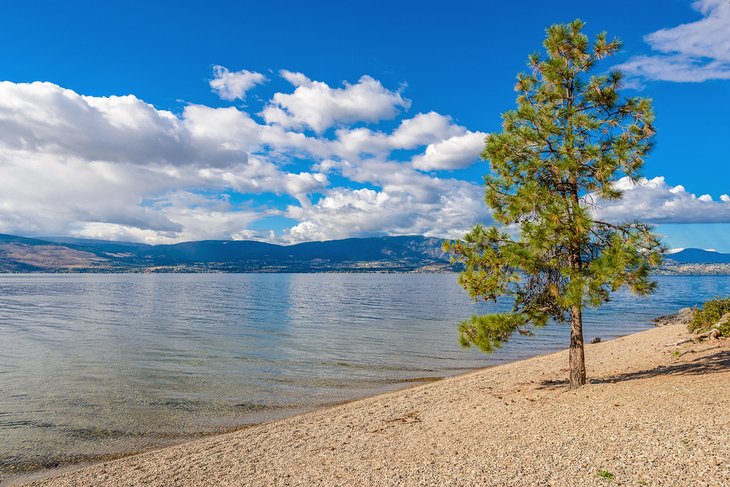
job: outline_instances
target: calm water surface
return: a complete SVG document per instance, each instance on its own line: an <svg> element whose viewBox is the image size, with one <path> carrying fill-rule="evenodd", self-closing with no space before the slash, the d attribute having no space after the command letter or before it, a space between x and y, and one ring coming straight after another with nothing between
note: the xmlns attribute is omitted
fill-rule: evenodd
<svg viewBox="0 0 730 487"><path fill-rule="evenodd" d="M552 324L531 337L517 337L491 357L458 347L456 324L475 312L489 310L471 303L450 274L277 274L57 275L0 275L0 475L139 450L383 391L414 380L444 376L566 347L568 327ZM675 276L659 278L659 293L649 298L636 298L620 292L607 307L586 313L586 338L609 338L648 328L652 317L720 295L730 295L730 276Z"/></svg>

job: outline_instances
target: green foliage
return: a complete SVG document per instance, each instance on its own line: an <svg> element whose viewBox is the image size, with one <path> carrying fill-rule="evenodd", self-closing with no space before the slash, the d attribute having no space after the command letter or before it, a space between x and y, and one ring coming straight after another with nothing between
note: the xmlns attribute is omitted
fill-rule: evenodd
<svg viewBox="0 0 730 487"><path fill-rule="evenodd" d="M507 313L498 313L484 316L473 316L468 320L461 323L459 328L461 345L467 347L474 345L484 352L488 353L501 346L502 342L506 341L515 330L520 330L520 327L525 324L525 317L518 315Z"/></svg>
<svg viewBox="0 0 730 487"><path fill-rule="evenodd" d="M597 471L596 476L603 479L611 481L615 479L615 474L609 471L604 469L601 469Z"/></svg>
<svg viewBox="0 0 730 487"><path fill-rule="evenodd" d="M502 132L488 135L482 156L490 165L490 174L484 178L486 185L485 200L501 229L478 225L460 241L445 242L444 249L452 254L452 259L465 265L458 281L474 300L495 301L503 295L514 299L512 312L472 318L460 326L461 342L490 352L516 331L529 334L528 326L542 326L550 319L569 321L571 314L587 305L599 306L609 300L610 293L625 286L638 295L649 294L656 288L649 271L660 263L665 250L648 225L638 222L608 222L595 218L596 199L615 200L623 195L615 183L624 176L633 181L639 180L643 161L654 145L654 117L650 99L619 96L622 75L619 71L590 75L598 61L616 53L621 44L602 33L592 43L581 31L584 25L579 19L566 25L549 26L544 44L545 54L536 53L528 57L528 72L516 76L517 108L503 114Z"/></svg>
<svg viewBox="0 0 730 487"><path fill-rule="evenodd" d="M695 310L688 326L688 331L700 333L709 331L711 327L719 321L725 313L730 313L730 298L718 298L704 303L701 308ZM721 336L730 337L730 320L724 324L718 327Z"/></svg>

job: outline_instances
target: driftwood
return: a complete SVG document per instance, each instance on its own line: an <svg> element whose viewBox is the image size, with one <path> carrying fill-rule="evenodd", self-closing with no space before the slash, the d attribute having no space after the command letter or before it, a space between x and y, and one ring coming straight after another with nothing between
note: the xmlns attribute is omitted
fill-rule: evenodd
<svg viewBox="0 0 730 487"><path fill-rule="evenodd" d="M713 325L713 328L718 328L726 324L730 321L730 312L723 314L719 321Z"/></svg>
<svg viewBox="0 0 730 487"><path fill-rule="evenodd" d="M718 328L712 328L712 329L706 332L697 335L696 338L701 340L706 339L718 339L720 336L720 332Z"/></svg>
<svg viewBox="0 0 730 487"><path fill-rule="evenodd" d="M694 342L694 338L690 337L689 338L685 338L678 341L665 344L666 347L674 347L682 345L687 343L691 343Z"/></svg>

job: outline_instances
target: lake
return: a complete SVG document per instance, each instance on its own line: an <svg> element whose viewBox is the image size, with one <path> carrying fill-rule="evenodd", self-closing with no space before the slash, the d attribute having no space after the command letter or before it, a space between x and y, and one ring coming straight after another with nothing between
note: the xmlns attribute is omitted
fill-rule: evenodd
<svg viewBox="0 0 730 487"><path fill-rule="evenodd" d="M5 275L0 278L0 474L9 474L73 462L97 460L238 427L400 387L417 382L565 348L568 343L568 326L555 324L538 331L534 337L517 336L491 356L458 347L456 324L476 312L484 312L491 308L470 302L452 274L39 274ZM605 339L647 329L653 317L721 295L730 295L730 276L659 276L659 292L645 299L619 292L607 307L586 312L585 337Z"/></svg>

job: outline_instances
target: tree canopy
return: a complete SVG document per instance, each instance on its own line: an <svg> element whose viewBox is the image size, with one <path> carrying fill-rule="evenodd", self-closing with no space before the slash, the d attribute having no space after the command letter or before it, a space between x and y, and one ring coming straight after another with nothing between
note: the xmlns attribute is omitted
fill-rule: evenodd
<svg viewBox="0 0 730 487"><path fill-rule="evenodd" d="M599 306L609 300L610 294L623 286L640 295L651 293L657 284L651 280L650 269L659 264L665 249L649 225L636 221L611 222L600 219L599 203L622 198L617 182L621 177L639 182L644 159L654 146L654 115L650 98L620 96L623 76L620 71L592 74L600 61L615 54L622 44L616 39L609 40L606 33L598 34L592 42L583 32L584 22L576 20L568 24L551 25L547 30L543 53L534 53L528 57L528 71L516 76L517 107L503 114L502 132L489 134L481 157L489 163L490 172L485 178L485 200L498 227L477 225L459 241L445 243L445 249L465 267L458 280L474 300L496 301L500 297L512 298L512 311L471 317L460 325L460 342L466 346L476 346L489 353L516 332L530 334L530 326L544 326L550 319L571 323L571 387L585 383L582 328L582 311L586 305Z"/></svg>

